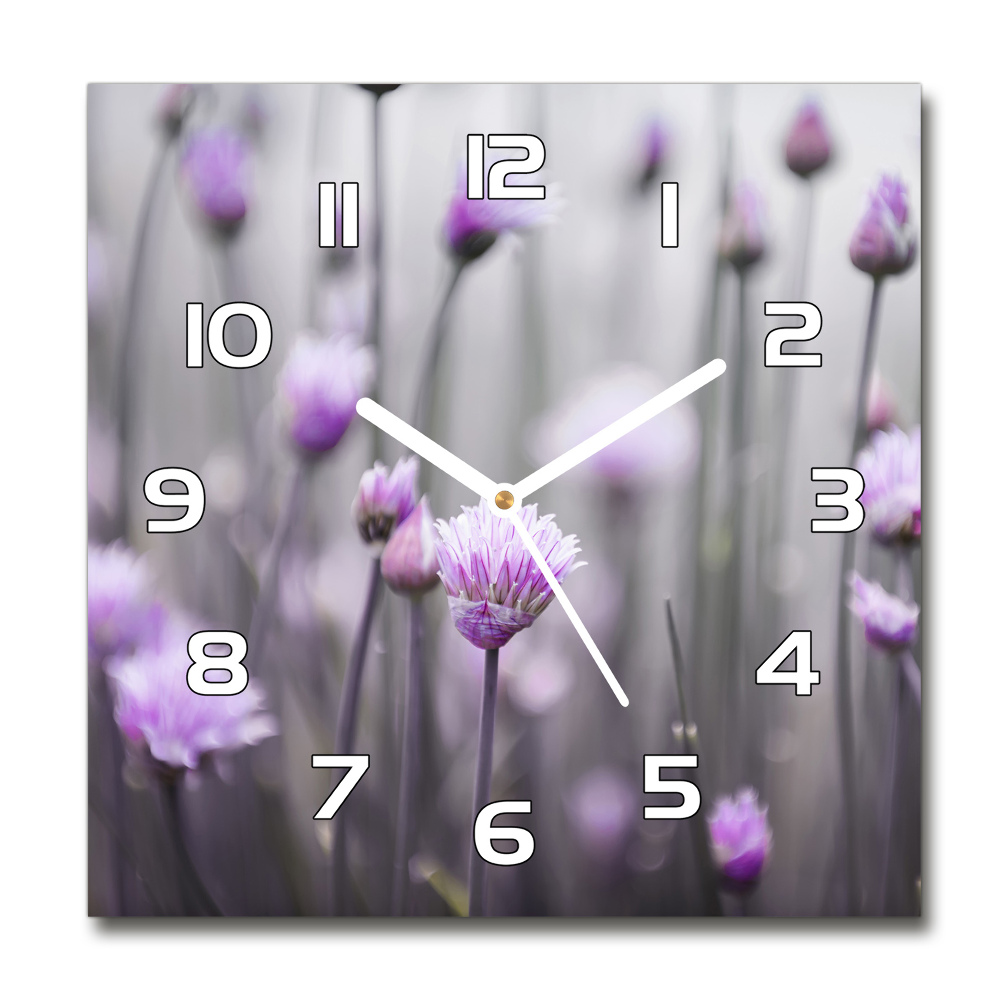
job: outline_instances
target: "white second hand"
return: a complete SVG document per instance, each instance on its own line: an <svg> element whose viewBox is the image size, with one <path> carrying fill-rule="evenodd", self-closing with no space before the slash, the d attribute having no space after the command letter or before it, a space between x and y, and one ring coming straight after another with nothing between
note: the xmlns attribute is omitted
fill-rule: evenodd
<svg viewBox="0 0 1000 1000"><path fill-rule="evenodd" d="M510 516L516 530L541 571L559 602L607 681L619 702L624 706L628 707L629 701L622 688L554 575L518 514L513 512Z"/></svg>

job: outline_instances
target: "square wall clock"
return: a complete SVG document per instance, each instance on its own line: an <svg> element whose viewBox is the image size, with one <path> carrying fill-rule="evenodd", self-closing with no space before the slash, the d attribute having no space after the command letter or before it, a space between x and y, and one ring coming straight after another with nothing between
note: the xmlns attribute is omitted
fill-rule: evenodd
<svg viewBox="0 0 1000 1000"><path fill-rule="evenodd" d="M921 911L921 95L919 85L333 84L91 85L88 94L88 529L89 909L96 916L686 917L917 916Z"/></svg>

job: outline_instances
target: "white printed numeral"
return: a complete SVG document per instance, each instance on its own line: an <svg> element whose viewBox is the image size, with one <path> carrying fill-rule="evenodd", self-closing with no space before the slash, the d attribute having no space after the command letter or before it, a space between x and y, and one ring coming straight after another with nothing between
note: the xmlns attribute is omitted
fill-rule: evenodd
<svg viewBox="0 0 1000 1000"><path fill-rule="evenodd" d="M333 818L350 793L359 782L370 766L370 755L354 755L313 755L311 761L313 768L328 768L347 767L348 771L326 799L313 818L317 820L327 820Z"/></svg>
<svg viewBox="0 0 1000 1000"><path fill-rule="evenodd" d="M757 669L755 677L757 685L794 684L796 696L810 696L812 686L820 684L820 672L811 670L811 631L804 630L791 632ZM795 671L779 671L779 667L789 656L795 654Z"/></svg>
<svg viewBox="0 0 1000 1000"><path fill-rule="evenodd" d="M489 148L517 148L525 150L529 154L525 158L498 160L489 169L487 186L489 200L541 200L545 198L545 185L506 185L506 177L511 174L524 175L535 173L545 164L545 148L541 139L531 134L491 134L485 139ZM467 197L472 200L483 199L484 138L483 134L468 134L467 139Z"/></svg>
<svg viewBox="0 0 1000 1000"><path fill-rule="evenodd" d="M698 755L644 755L644 793L676 793L682 796L683 801L679 805L659 806L644 806L643 817L649 820L669 819L676 820L690 818L698 812L701 802L700 790L692 781L660 778L660 773L662 768L698 768Z"/></svg>
<svg viewBox="0 0 1000 1000"><path fill-rule="evenodd" d="M359 244L359 182L342 182L341 230L341 245L345 248L357 248ZM336 182L319 182L319 248L333 248L337 247Z"/></svg>
<svg viewBox="0 0 1000 1000"><path fill-rule="evenodd" d="M189 638L187 649L192 662L187 671L187 685L193 693L208 696L230 696L240 694L249 684L249 675L243 661L247 654L247 643L242 634L231 631L199 631ZM210 670L227 670L231 676L225 681L208 681L204 675ZM210 655L206 653L206 647L213 644L230 646L230 651L224 655Z"/></svg>
<svg viewBox="0 0 1000 1000"><path fill-rule="evenodd" d="M839 507L846 511L844 518L811 519L811 531L815 533L830 532L853 532L863 525L865 511L859 499L864 491L864 479L858 471L850 468L812 468L811 473L811 481L839 481L845 483L845 490L838 493L816 493L815 502L818 507Z"/></svg>
<svg viewBox="0 0 1000 1000"><path fill-rule="evenodd" d="M679 248L679 222L678 218L679 206L679 182L661 182L661 247L666 248Z"/></svg>
<svg viewBox="0 0 1000 1000"><path fill-rule="evenodd" d="M782 344L788 341L809 341L818 336L822 328L822 317L820 311L814 304L806 302L765 302L764 311L767 316L801 317L804 321L804 326L791 328L783 327L772 330L767 334L764 344L764 363L766 367L820 367L822 363L822 353L782 353Z"/></svg>
<svg viewBox="0 0 1000 1000"><path fill-rule="evenodd" d="M490 864L500 866L512 866L522 864L532 857L535 845L533 836L528 830L517 827L493 827L492 822L497 816L510 813L531 814L531 800L521 801L500 801L488 804L482 808L476 818L474 829L474 838L476 849L482 859ZM493 849L493 842L498 840L515 841L518 847L514 852L502 853Z"/></svg>
<svg viewBox="0 0 1000 1000"><path fill-rule="evenodd" d="M173 533L187 531L194 527L200 522L205 510L205 491L202 481L193 471L182 468L161 468L149 473L143 484L143 491L147 500L156 506L169 507L183 507L186 511L180 518L170 519L147 519L147 533ZM187 493L165 493L162 489L164 482L179 482L186 487Z"/></svg>
<svg viewBox="0 0 1000 1000"><path fill-rule="evenodd" d="M207 337L209 352L218 363L228 368L241 369L254 367L262 363L269 354L272 342L272 327L267 313L260 306L245 302L232 302L219 306L212 314L209 320ZM186 367L203 368L203 327L204 305L199 302L188 302L187 307L187 348ZM224 340L224 330L227 321L236 316L245 316L253 323L255 334L253 347L246 355L235 355L227 350Z"/></svg>

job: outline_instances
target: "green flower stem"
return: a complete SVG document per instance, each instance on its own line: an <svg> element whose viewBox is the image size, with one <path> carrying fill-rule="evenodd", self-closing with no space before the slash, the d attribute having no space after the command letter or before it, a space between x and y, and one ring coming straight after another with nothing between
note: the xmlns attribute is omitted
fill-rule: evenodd
<svg viewBox="0 0 1000 1000"><path fill-rule="evenodd" d="M486 863L477 851L475 841L475 823L480 811L488 804L490 791L498 681L498 649L487 649L485 655L483 689L472 819L472 833L470 847L469 880L469 917L483 916L485 912Z"/></svg>
<svg viewBox="0 0 1000 1000"><path fill-rule="evenodd" d="M175 852L178 869L179 886L186 915L224 916L222 912L203 883L189 854L184 839L180 800L180 777L162 778L161 783L164 799L164 814L166 827Z"/></svg>
<svg viewBox="0 0 1000 1000"><path fill-rule="evenodd" d="M841 563L837 584L838 603L837 612L837 719L844 814L848 900L848 914L859 915L861 904L856 832L857 804L852 686L851 682L850 617L848 610L850 574L854 567L856 548L856 532L844 534ZM865 336L850 454L846 464L850 465L865 441L867 422L867 401L874 363L877 322L882 285L881 280L874 278Z"/></svg>

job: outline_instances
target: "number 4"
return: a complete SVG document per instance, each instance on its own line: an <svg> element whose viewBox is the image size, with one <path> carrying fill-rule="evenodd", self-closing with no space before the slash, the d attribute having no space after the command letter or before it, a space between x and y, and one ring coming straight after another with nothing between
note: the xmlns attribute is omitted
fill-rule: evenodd
<svg viewBox="0 0 1000 1000"><path fill-rule="evenodd" d="M347 767L348 771L323 804L313 818L318 821L332 819L369 767L370 755L312 755L312 768L324 768Z"/></svg>
<svg viewBox="0 0 1000 1000"><path fill-rule="evenodd" d="M811 670L811 631L792 631L757 669L756 674L757 685L776 684L795 684L795 696L807 696L811 694L811 686L820 684L820 672ZM795 656L795 671L779 671L779 667L793 652Z"/></svg>

